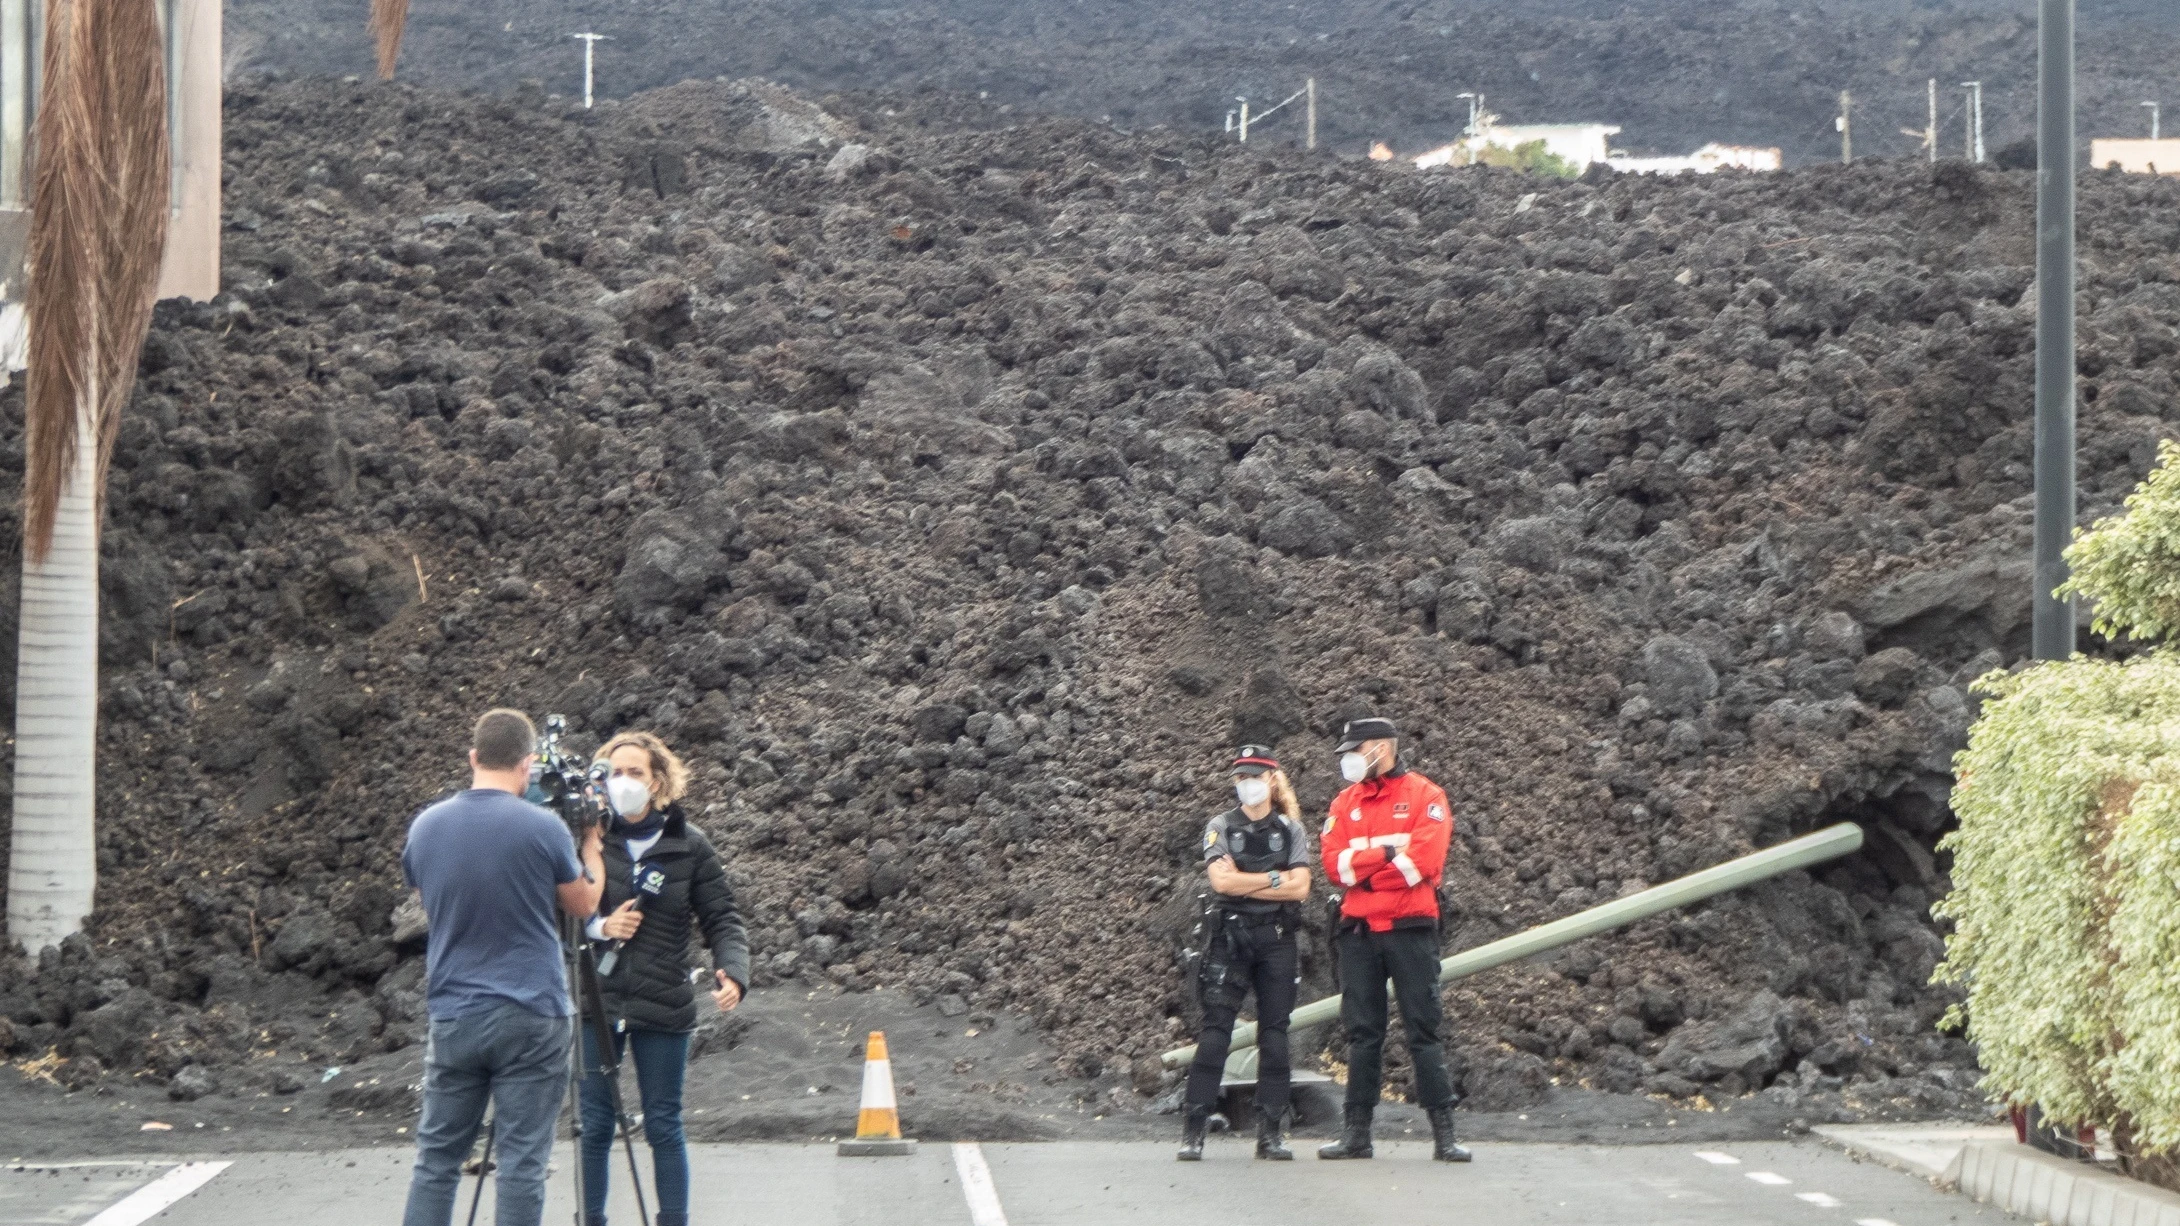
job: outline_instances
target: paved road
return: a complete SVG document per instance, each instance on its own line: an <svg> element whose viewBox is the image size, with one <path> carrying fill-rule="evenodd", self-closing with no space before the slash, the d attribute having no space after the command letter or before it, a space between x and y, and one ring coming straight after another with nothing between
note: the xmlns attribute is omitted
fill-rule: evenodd
<svg viewBox="0 0 2180 1226"><path fill-rule="evenodd" d="M1930 1226L2021 1221L1884 1167L1856 1162L1816 1141L1697 1146L1480 1145L1473 1166L1432 1165L1420 1142L1382 1143L1375 1162L1328 1164L1306 1156L1291 1164L1253 1163L1242 1140L1214 1139L1209 1160L1195 1167L1176 1164L1164 1143L931 1144L910 1158L840 1159L827 1146L707 1145L692 1147L697 1222L770 1226L1140 1226L1146 1222L1296 1226L1355 1218L1365 1206L1373 1226L1435 1226L1463 1222L1511 1226ZM410 1158L407 1150L371 1149L301 1154L253 1153L191 1165L110 1163L0 1168L0 1222L30 1226L276 1226L398 1222ZM548 1225L572 1220L563 1146L545 1218ZM634 1222L623 1179L616 1183L612 1218ZM491 1221L490 1191L478 1220Z"/></svg>

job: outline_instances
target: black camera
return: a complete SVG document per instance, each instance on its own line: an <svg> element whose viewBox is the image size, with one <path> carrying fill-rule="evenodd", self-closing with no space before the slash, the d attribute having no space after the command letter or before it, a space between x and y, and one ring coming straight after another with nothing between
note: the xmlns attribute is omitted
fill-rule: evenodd
<svg viewBox="0 0 2180 1226"><path fill-rule="evenodd" d="M563 750L561 740L567 727L564 715L547 715L525 799L556 812L577 836L606 823L611 813L605 790L608 767L605 763L588 764Z"/></svg>

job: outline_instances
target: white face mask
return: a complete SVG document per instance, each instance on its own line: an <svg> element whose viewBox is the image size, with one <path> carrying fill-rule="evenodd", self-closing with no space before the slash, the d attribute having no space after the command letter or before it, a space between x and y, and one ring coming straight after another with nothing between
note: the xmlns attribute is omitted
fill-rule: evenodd
<svg viewBox="0 0 2180 1226"><path fill-rule="evenodd" d="M651 792L647 785L628 776L618 774L607 781L608 796L616 813L625 818L636 818L650 806Z"/></svg>
<svg viewBox="0 0 2180 1226"><path fill-rule="evenodd" d="M1358 751L1351 751L1341 755L1340 768L1342 778L1351 783L1360 783L1370 776L1370 759Z"/></svg>
<svg viewBox="0 0 2180 1226"><path fill-rule="evenodd" d="M1240 803L1245 807L1253 807L1266 803L1270 795L1270 784L1262 777L1245 777L1235 780L1235 790Z"/></svg>

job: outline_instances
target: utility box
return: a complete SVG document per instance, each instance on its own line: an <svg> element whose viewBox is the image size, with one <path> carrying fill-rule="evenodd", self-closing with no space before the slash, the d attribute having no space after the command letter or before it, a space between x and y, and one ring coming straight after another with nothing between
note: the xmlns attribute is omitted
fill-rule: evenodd
<svg viewBox="0 0 2180 1226"><path fill-rule="evenodd" d="M221 0L155 0L164 31L172 173L169 232L157 296L208 300L220 290L221 135L223 18ZM0 362L8 370L22 369L23 304L31 189L30 147L40 89L46 0L0 0Z"/></svg>

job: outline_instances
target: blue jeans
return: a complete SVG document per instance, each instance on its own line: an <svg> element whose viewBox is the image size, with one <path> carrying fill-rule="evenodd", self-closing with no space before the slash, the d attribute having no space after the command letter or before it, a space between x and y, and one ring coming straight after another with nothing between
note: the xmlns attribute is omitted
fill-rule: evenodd
<svg viewBox="0 0 2180 1226"><path fill-rule="evenodd" d="M690 1035L683 1033L630 1028L613 1036L616 1061L626 1052L636 1071L645 1138L652 1153L658 1226L686 1226L689 1197L689 1171L682 1119L682 1095ZM584 1073L579 1089L587 1224L597 1226L604 1224L611 1152L618 1138L606 1079L596 1070L599 1062L594 1026L585 1025L582 1036Z"/></svg>
<svg viewBox="0 0 2180 1226"><path fill-rule="evenodd" d="M550 1151L568 1074L567 1057L572 1019L544 1017L511 1003L447 1019L430 1020L422 1115L417 1131L418 1150L402 1226L449 1226L463 1165L469 1155L489 1100L495 1110L496 1226L539 1226Z"/></svg>

